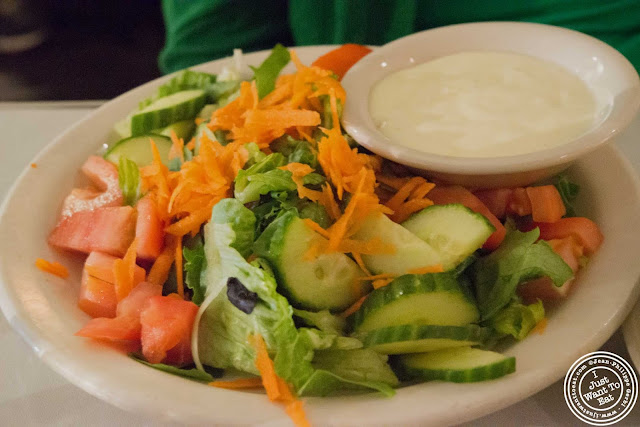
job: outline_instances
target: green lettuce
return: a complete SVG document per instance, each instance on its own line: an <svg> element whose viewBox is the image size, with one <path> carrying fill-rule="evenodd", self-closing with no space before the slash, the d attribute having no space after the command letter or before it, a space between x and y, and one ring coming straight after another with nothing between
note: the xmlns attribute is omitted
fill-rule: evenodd
<svg viewBox="0 0 640 427"><path fill-rule="evenodd" d="M235 238L231 246L238 251L245 258L249 256L252 252L252 248L255 236L255 226L256 218L253 212L247 208L237 199L229 198L220 201L213 207L211 220L219 224L230 223L235 234Z"/></svg>
<svg viewBox="0 0 640 427"><path fill-rule="evenodd" d="M515 294L518 283L544 276L549 276L556 286L560 286L573 276L573 270L552 249L545 241L537 241L539 237L539 228L526 233L515 230L510 230L499 248L489 255L478 259L472 266L472 277L475 287L477 300L482 319L490 318L511 301Z"/></svg>
<svg viewBox="0 0 640 427"><path fill-rule="evenodd" d="M222 376L222 372L214 372L215 376L206 371L195 368L190 369L180 368L170 365L159 363L153 364L146 361L134 354L130 354L130 357L140 363L161 371L184 378L201 382L208 383L212 381L217 377Z"/></svg>
<svg viewBox="0 0 640 427"><path fill-rule="evenodd" d="M545 316L545 310L542 301L538 300L535 304L525 305L515 301L499 311L492 317L485 322L485 326L491 327L500 336L505 336L510 335L519 340L524 339L530 332Z"/></svg>
<svg viewBox="0 0 640 427"><path fill-rule="evenodd" d="M556 178L554 184L558 191L561 197L566 209L566 216L571 217L576 216L575 211L573 204L579 193L580 189L579 185L576 184L570 181L568 177L564 173Z"/></svg>
<svg viewBox="0 0 640 427"><path fill-rule="evenodd" d="M118 170L118 174L119 186L123 194L125 204L131 206L135 206L140 197L140 178L138 165L134 161L130 160L123 156L119 157Z"/></svg>
<svg viewBox="0 0 640 427"><path fill-rule="evenodd" d="M255 353L247 338L253 334L261 334L273 358L276 372L296 389L299 394L312 395L324 395L344 388L363 387L382 391L387 394L394 393L392 388L398 381L382 357L376 355L372 361L373 354L350 353L338 359L350 360L363 359L364 364L360 365L320 358L317 366L313 365L316 346L333 349L338 341L337 336L317 330L298 330L293 320L293 310L286 299L276 292L276 282L267 264L259 258L249 264L232 245L236 238L231 224L211 221L205 228L205 253L208 266L201 279L206 283L206 298L198 312L192 348L196 365L201 369L204 364L220 368L233 368L256 375ZM257 294L258 299L252 311L248 315L235 307L228 299L225 288L229 278L237 278L246 289ZM340 340L339 346L356 345L351 341ZM323 350L328 351L360 352L363 350Z"/></svg>
<svg viewBox="0 0 640 427"><path fill-rule="evenodd" d="M183 247L184 269L185 275L184 280L187 287L192 290L192 301L199 306L204 300L204 289L201 285L201 275L206 266L204 247L201 240L191 248L186 246Z"/></svg>
<svg viewBox="0 0 640 427"><path fill-rule="evenodd" d="M318 168L317 154L309 142L302 140L298 140L288 135L282 137L277 139L271 146L274 151L286 156L289 163L300 163L307 164L314 169Z"/></svg>
<svg viewBox="0 0 640 427"><path fill-rule="evenodd" d="M324 332L331 333L338 335L343 335L345 330L346 322L344 318L331 314L328 310L324 310L317 312L308 311L294 308L293 311L294 316L300 319L308 326L315 327Z"/></svg>
<svg viewBox="0 0 640 427"><path fill-rule="evenodd" d="M280 44L276 44L271 53L263 62L259 67L251 67L254 72L255 79L259 98L262 98L274 90L277 77L285 66L290 62L290 53L285 47Z"/></svg>

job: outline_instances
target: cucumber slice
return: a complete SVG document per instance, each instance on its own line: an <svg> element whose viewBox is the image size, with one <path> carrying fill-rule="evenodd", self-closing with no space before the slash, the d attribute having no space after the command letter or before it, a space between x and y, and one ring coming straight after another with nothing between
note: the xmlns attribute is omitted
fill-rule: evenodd
<svg viewBox="0 0 640 427"><path fill-rule="evenodd" d="M378 213L368 216L353 238L360 240L368 240L376 238L395 247L395 252L390 254L362 255L363 261L368 269L374 274L390 273L396 275L408 274L411 270L430 266L441 263L440 257L431 246L400 225L394 222L385 215Z"/></svg>
<svg viewBox="0 0 640 427"><path fill-rule="evenodd" d="M421 353L456 347L478 345L483 343L489 334L488 330L475 325L457 326L429 325L417 325L413 324L387 327L373 330L366 333L361 339L365 347L369 347L380 353L389 354Z"/></svg>
<svg viewBox="0 0 640 427"><path fill-rule="evenodd" d="M340 253L321 254L314 259L306 259L305 254L313 244L322 244L326 239L311 229L291 211L271 223L254 244L254 250L258 256L265 258L271 263L276 274L279 290L294 307L316 311L327 309L335 312L347 308L362 296L365 282L357 282L362 273L354 261L344 254Z"/></svg>
<svg viewBox="0 0 640 427"><path fill-rule="evenodd" d="M202 119L206 121L210 121L212 116L213 112L219 108L220 107L216 104L206 104L200 111L197 116L197 117Z"/></svg>
<svg viewBox="0 0 640 427"><path fill-rule="evenodd" d="M162 129L156 130L150 133L155 133L169 137L171 137L171 131L174 131L177 137L185 140L185 144L193 135L196 128L195 120L185 120L174 123Z"/></svg>
<svg viewBox="0 0 640 427"><path fill-rule="evenodd" d="M415 214L405 221L402 226L430 245L440 255L443 268L447 270L455 267L466 258L482 246L488 237L495 231L495 227L482 215L460 204L449 204L445 205L434 205L426 208Z"/></svg>
<svg viewBox="0 0 640 427"><path fill-rule="evenodd" d="M515 358L505 356L499 353L467 347L461 347L427 353L406 355L399 358L399 369L403 376L425 380L439 380L462 383L483 381L497 378L515 372Z"/></svg>
<svg viewBox="0 0 640 427"><path fill-rule="evenodd" d="M162 135L148 134L148 135L126 138L115 143L104 155L105 159L117 165L121 156L123 156L133 161L140 167L149 165L153 162L153 158L151 150L150 139L153 139L158 149L163 164L169 165L168 156L172 144L171 139Z"/></svg>
<svg viewBox="0 0 640 427"><path fill-rule="evenodd" d="M470 324L479 320L479 314L478 309L467 289L459 284L454 273L438 273L434 274L400 276L386 286L371 292L357 312L350 316L349 320L357 332L362 332L385 327L411 324L444 325L460 326Z"/></svg>
<svg viewBox="0 0 640 427"><path fill-rule="evenodd" d="M184 90L158 99L140 111L135 113L131 118L131 132L134 137L149 132L154 129L162 128L179 121L195 118L206 102L206 96L204 90Z"/></svg>

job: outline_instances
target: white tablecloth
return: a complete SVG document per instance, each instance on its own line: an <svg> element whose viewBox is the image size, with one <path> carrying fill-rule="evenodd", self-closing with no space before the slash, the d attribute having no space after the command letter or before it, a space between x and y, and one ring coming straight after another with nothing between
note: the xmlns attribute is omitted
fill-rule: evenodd
<svg viewBox="0 0 640 427"><path fill-rule="evenodd" d="M11 330L4 317L0 316L0 426L34 426L39 425L62 426L167 425L135 414L125 412L97 399L72 385L42 363L20 337ZM91 112L90 104L49 103L45 104L0 104L0 199L4 198L15 178L43 146L69 126ZM517 404L468 424L476 426L519 425L547 425L551 426L582 425L569 411L564 400L561 380L546 389ZM640 118L619 141L618 145L632 162L636 170L640 171ZM604 349L618 354L630 360L619 331L605 344ZM618 425L640 425L640 402L631 414Z"/></svg>

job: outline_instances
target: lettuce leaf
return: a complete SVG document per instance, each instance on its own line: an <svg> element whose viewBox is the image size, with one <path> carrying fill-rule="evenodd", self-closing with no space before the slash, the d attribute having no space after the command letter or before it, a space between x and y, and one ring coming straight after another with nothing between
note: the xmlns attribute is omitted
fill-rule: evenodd
<svg viewBox="0 0 640 427"><path fill-rule="evenodd" d="M308 311L294 308L293 310L293 314L304 322L308 326L312 326L317 328L322 331L339 335L343 335L345 330L346 322L344 318L331 314L328 310L324 310L317 312Z"/></svg>
<svg viewBox="0 0 640 427"><path fill-rule="evenodd" d="M562 174L556 178L554 184L558 191L561 197L566 209L566 216L571 217L576 216L575 210L573 204L579 193L580 189L579 185L572 182L569 179L565 174Z"/></svg>
<svg viewBox="0 0 640 427"><path fill-rule="evenodd" d="M220 368L233 368L256 374L255 353L247 339L250 334L261 334L273 358L276 372L300 394L311 395L331 393L348 387L364 387L382 391L390 395L397 380L382 357L371 354L348 354L343 362L321 359L317 368L312 364L316 346L330 347L339 340L335 334L331 337L318 330L314 332L296 329L293 319L293 310L286 299L276 292L276 282L267 264L259 259L249 264L231 244L237 239L230 223L219 224L212 220L205 228L205 253L208 267L202 277L207 287L207 297L201 306L195 323L192 349L196 365L200 368L205 364ZM229 302L225 289L227 280L231 277L237 278L249 291L257 293L258 299L253 310L248 314L241 311ZM356 344L351 341L340 340L340 346ZM356 361L361 359L363 363L359 368ZM339 350L347 352L363 350Z"/></svg>
<svg viewBox="0 0 640 427"><path fill-rule="evenodd" d="M140 358L134 354L130 354L129 356L136 361L145 365L164 372L184 378L201 382L208 383L212 381L217 377L221 377L222 373L217 371L215 376L203 370L195 369L186 369L160 363L152 364Z"/></svg>
<svg viewBox="0 0 640 427"><path fill-rule="evenodd" d="M289 163L294 163L292 162L307 164L314 169L318 168L317 154L309 142L302 140L298 140L288 135L287 135L277 139L277 140L272 143L271 147L274 151L286 156Z"/></svg>
<svg viewBox="0 0 640 427"><path fill-rule="evenodd" d="M245 258L249 256L252 252L252 248L255 236L255 226L256 218L253 212L247 208L237 199L228 198L220 201L213 207L211 220L219 224L230 223L234 232L235 238L231 246L239 252Z"/></svg>
<svg viewBox="0 0 640 427"><path fill-rule="evenodd" d="M551 248L545 241L537 241L539 237L539 228L526 233L515 230L510 230L499 248L489 255L478 259L472 266L472 276L476 291L476 296L482 319L489 319L509 303L515 295L518 284L524 281L544 276L549 276L556 286L560 286L573 276L573 270Z"/></svg>
<svg viewBox="0 0 640 427"><path fill-rule="evenodd" d="M190 248L185 245L183 249L185 279L184 277L185 285L193 291L192 300L195 304L200 305L204 300L204 290L200 282L202 272L206 266L204 247L201 241Z"/></svg>
<svg viewBox="0 0 640 427"><path fill-rule="evenodd" d="M119 157L118 170L118 174L119 186L123 194L125 204L131 206L135 206L140 197L140 178L138 165L134 161L130 160L123 156Z"/></svg>
<svg viewBox="0 0 640 427"><path fill-rule="evenodd" d="M263 62L259 67L251 67L254 72L259 99L262 98L274 90L277 77L290 60L290 56L289 52L285 47L278 43L272 50L271 53Z"/></svg>
<svg viewBox="0 0 640 427"><path fill-rule="evenodd" d="M524 305L515 301L499 311L484 324L494 330L501 336L511 335L518 340L524 339L530 332L545 316L545 310L542 301L538 300L536 304Z"/></svg>

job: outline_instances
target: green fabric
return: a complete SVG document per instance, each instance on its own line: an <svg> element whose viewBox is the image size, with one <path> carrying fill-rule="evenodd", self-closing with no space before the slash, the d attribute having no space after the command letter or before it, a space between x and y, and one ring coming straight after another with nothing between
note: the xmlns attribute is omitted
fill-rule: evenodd
<svg viewBox="0 0 640 427"><path fill-rule="evenodd" d="M287 45L339 44L348 42L379 45L414 32L445 25L476 21L505 20L535 22L561 26L577 30L594 36L617 48L640 70L640 0L531 0L521 1L485 0L288 0L251 1L245 0L162 0L167 33L166 43L159 60L161 69L166 73L231 54L234 47L249 51L270 48L278 42Z"/></svg>

